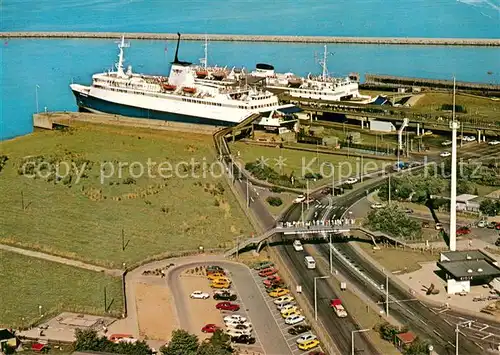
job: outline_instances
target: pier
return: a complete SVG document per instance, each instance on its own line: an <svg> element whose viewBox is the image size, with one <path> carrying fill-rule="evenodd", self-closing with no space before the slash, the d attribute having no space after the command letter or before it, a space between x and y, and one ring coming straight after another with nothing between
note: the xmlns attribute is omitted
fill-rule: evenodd
<svg viewBox="0 0 500 355"><path fill-rule="evenodd" d="M364 44L387 45L423 45L446 46L489 46L496 47L500 46L500 39L490 38L477 39L473 38L428 38L394 37L348 37L326 36L292 36L270 35L247 35L225 34L182 34L183 40L198 41L207 39L211 41L238 42L264 42L287 43L303 43L307 44L311 43ZM173 33L129 33L107 32L38 32L0 32L0 38L34 38L47 39L56 38L93 39L115 39L120 38L123 34L127 39L150 40L177 40L177 34Z"/></svg>

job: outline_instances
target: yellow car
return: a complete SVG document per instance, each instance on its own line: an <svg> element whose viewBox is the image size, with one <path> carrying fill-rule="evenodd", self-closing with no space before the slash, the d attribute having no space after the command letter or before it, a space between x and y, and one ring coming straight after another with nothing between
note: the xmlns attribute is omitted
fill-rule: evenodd
<svg viewBox="0 0 500 355"><path fill-rule="evenodd" d="M208 274L207 277L209 280L214 280L220 278L227 276L226 275L222 273L211 273L213 274Z"/></svg>
<svg viewBox="0 0 500 355"><path fill-rule="evenodd" d="M316 339L312 339L314 340L310 340L303 343L299 343L297 347L301 350L309 350L319 346L320 342Z"/></svg>
<svg viewBox="0 0 500 355"><path fill-rule="evenodd" d="M273 290L273 291L269 293L269 297L270 296L274 298L280 297L286 295L290 293L291 292L287 289L278 288L280 289Z"/></svg>
<svg viewBox="0 0 500 355"><path fill-rule="evenodd" d="M221 283L222 282L226 283L231 284L231 280L229 278L225 277L218 277L220 278L213 279L212 282L217 282Z"/></svg>
<svg viewBox="0 0 500 355"><path fill-rule="evenodd" d="M286 311L281 313L282 317L285 318L286 318L293 315L301 315L301 313L295 306L294 308L286 310Z"/></svg>
<svg viewBox="0 0 500 355"><path fill-rule="evenodd" d="M230 284L226 282L219 282L216 280L211 283L210 282L210 287L213 288L222 289L226 289L230 287Z"/></svg>

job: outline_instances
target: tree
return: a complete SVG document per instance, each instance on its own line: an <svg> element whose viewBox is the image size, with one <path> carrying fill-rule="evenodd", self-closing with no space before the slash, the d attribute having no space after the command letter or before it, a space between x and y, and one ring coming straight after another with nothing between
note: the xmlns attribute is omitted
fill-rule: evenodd
<svg viewBox="0 0 500 355"><path fill-rule="evenodd" d="M395 326L389 323L385 323L379 326L379 332L381 336L384 340L386 340L392 342L394 342L395 336L400 333L400 330Z"/></svg>
<svg viewBox="0 0 500 355"><path fill-rule="evenodd" d="M225 333L220 330L216 330L213 334L209 340L210 343L213 348L219 349L217 353L213 353L213 355L217 354L232 354L233 350L231 346L231 339L229 335Z"/></svg>
<svg viewBox="0 0 500 355"><path fill-rule="evenodd" d="M199 343L197 335L193 335L182 329L172 331L172 337L170 341L167 346L160 347L160 352L164 355L196 355L199 347Z"/></svg>
<svg viewBox="0 0 500 355"><path fill-rule="evenodd" d="M403 352L404 355L426 355L429 353L428 348L428 343L424 341L422 341L418 338L416 338L411 344L411 345L406 348Z"/></svg>
<svg viewBox="0 0 500 355"><path fill-rule="evenodd" d="M76 329L75 334L76 339L75 344L75 351L91 351L123 354L132 355L151 355L152 351L144 341L138 341L134 343L122 342L114 343L107 338L98 336L97 331L89 329Z"/></svg>
<svg viewBox="0 0 500 355"><path fill-rule="evenodd" d="M484 214L490 216L496 216L499 212L500 214L500 201L495 201L491 199L484 199L480 204L480 211Z"/></svg>
<svg viewBox="0 0 500 355"><path fill-rule="evenodd" d="M395 205L371 211L367 217L368 221L367 225L369 229L387 233L397 238L400 238L404 240L408 240L416 239L421 236L422 231L420 223L410 218L405 212Z"/></svg>

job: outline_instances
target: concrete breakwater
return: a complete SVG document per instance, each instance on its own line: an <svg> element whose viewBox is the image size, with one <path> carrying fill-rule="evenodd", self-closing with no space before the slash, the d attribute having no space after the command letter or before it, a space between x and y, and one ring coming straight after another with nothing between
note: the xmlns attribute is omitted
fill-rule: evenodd
<svg viewBox="0 0 500 355"><path fill-rule="evenodd" d="M211 41L242 42L261 42L294 43L327 43L350 44L405 45L426 45L449 46L500 46L500 39L448 38L420 38L398 37L347 37L325 36L288 36L266 35L206 34L183 34L182 37L185 40L200 41L206 38ZM112 39L119 38L123 35L128 39L151 40L170 40L177 39L177 34L173 33L129 33L107 32L0 32L0 38L70 38L93 39Z"/></svg>

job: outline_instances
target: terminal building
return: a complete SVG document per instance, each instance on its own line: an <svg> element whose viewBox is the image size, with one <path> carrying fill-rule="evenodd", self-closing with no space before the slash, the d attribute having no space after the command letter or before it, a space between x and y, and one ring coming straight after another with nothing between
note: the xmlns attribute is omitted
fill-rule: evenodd
<svg viewBox="0 0 500 355"><path fill-rule="evenodd" d="M447 285L447 294L454 294L464 292L470 292L471 285L477 285L490 284L495 278L500 277L500 269L497 262L486 254L479 250L470 250L466 251L450 251L441 253L440 260L436 265L444 272Z"/></svg>

